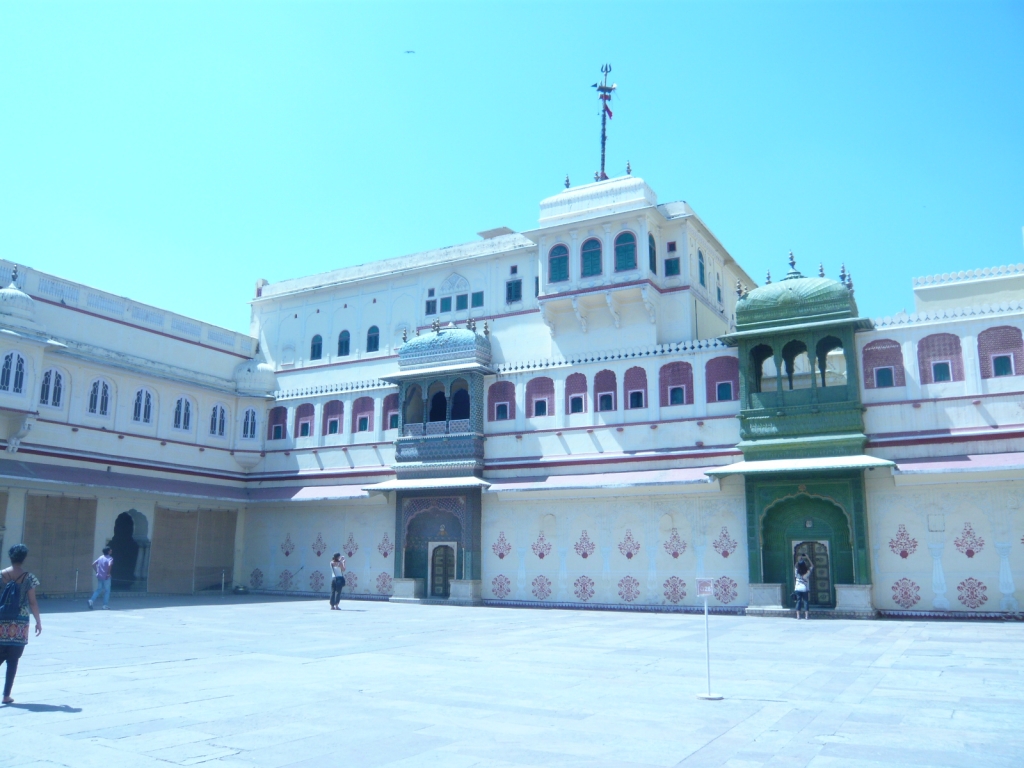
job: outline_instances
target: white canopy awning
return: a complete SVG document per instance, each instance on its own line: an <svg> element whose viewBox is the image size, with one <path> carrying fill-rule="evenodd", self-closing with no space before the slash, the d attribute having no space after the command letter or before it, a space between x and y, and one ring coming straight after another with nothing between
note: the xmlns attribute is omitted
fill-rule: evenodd
<svg viewBox="0 0 1024 768"><path fill-rule="evenodd" d="M866 455L852 455L850 456L820 457L755 461L744 461L725 466L712 468L705 470L706 474L713 477L721 477L737 474L760 474L849 469L872 469L896 466L894 462Z"/></svg>
<svg viewBox="0 0 1024 768"><path fill-rule="evenodd" d="M396 373L380 376L381 380L391 383L397 383L404 380L448 375L452 374L477 372L485 375L494 374L494 369L476 362L468 362L402 370Z"/></svg>
<svg viewBox="0 0 1024 768"><path fill-rule="evenodd" d="M367 486L363 486L363 490L370 492L382 492L412 490L457 489L488 488L490 483L474 476L462 477L410 479L393 479Z"/></svg>

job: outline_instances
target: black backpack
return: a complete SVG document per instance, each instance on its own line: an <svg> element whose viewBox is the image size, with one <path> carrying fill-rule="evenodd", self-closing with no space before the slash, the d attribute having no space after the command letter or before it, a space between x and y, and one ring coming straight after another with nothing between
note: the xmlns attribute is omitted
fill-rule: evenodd
<svg viewBox="0 0 1024 768"><path fill-rule="evenodd" d="M4 584L2 591L0 591L0 620L11 620L19 617L22 603L20 586L28 573L22 575L20 579L16 580L12 579Z"/></svg>

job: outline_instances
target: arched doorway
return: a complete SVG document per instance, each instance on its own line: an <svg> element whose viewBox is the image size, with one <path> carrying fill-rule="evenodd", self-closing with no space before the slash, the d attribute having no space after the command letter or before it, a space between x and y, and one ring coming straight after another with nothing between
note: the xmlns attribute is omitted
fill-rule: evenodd
<svg viewBox="0 0 1024 768"><path fill-rule="evenodd" d="M452 544L452 549L464 547L462 524L458 517L450 511L433 504L418 512L408 521L405 536L405 558L403 574L405 578L420 578L426 580L428 595L433 597L432 566L434 544ZM451 560L453 569L458 565L454 551ZM453 570L452 578L456 578Z"/></svg>
<svg viewBox="0 0 1024 768"><path fill-rule="evenodd" d="M148 571L150 542L148 536L148 520L134 508L120 514L115 520L113 537L108 541L114 561L111 574L113 591L146 591Z"/></svg>
<svg viewBox="0 0 1024 768"><path fill-rule="evenodd" d="M430 586L429 597L447 599L450 595L451 581L455 579L456 558L454 548L446 544L439 544L433 548L431 555L430 580Z"/></svg>
<svg viewBox="0 0 1024 768"><path fill-rule="evenodd" d="M767 510L762 523L762 556L763 576L765 583L782 583L786 597L792 593L794 584L794 565L799 554L806 554L814 565L809 599L812 606L835 607L835 584L854 584L854 570L850 522L844 511L832 501L807 495L800 495L781 500Z"/></svg>

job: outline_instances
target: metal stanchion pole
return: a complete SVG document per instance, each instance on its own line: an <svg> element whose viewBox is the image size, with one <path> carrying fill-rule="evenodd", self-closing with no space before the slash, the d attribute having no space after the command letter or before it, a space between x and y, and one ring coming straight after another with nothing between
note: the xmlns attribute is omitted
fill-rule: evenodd
<svg viewBox="0 0 1024 768"><path fill-rule="evenodd" d="M711 688L710 659L709 620L708 597L713 593L713 583L711 579L697 578L697 584L698 596L702 596L704 600L705 634L706 658L706 666L707 694L698 694L697 698L705 700L720 700L724 697L712 693Z"/></svg>
<svg viewBox="0 0 1024 768"><path fill-rule="evenodd" d="M222 595L224 594L225 590L225 570L222 569L221 589Z"/></svg>
<svg viewBox="0 0 1024 768"><path fill-rule="evenodd" d="M75 587L74 592L75 594L75 598L77 598L79 582L79 569L76 569L75 582Z"/></svg>

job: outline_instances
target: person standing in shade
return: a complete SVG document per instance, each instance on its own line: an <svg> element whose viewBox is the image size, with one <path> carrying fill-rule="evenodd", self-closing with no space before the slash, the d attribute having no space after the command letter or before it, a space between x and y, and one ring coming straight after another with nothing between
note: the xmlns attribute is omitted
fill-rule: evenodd
<svg viewBox="0 0 1024 768"><path fill-rule="evenodd" d="M29 550L24 544L16 544L9 549L11 567L0 571L0 643L0 663L6 662L6 675L2 700L4 704L14 703L11 694L19 662L28 641L29 614L35 617L35 635L39 635L42 631L40 615L35 592L40 583L35 575L23 569L23 565Z"/></svg>
<svg viewBox="0 0 1024 768"><path fill-rule="evenodd" d="M344 575L346 568L345 559L339 551L333 555L331 563L332 575L332 588L330 602L331 610L340 610L339 603L341 598L342 590L346 583Z"/></svg>
<svg viewBox="0 0 1024 768"><path fill-rule="evenodd" d="M800 619L801 604L803 606L804 616L804 620L809 620L809 605L810 575L813 570L813 566L804 554L799 557L795 570L795 574L794 593L796 600L797 619Z"/></svg>
<svg viewBox="0 0 1024 768"><path fill-rule="evenodd" d="M96 589L89 600L88 605L89 609L93 608L95 602L102 592L104 596L103 605L104 610L108 609L108 605L111 591L111 571L113 563L113 559L111 555L112 551L110 547L105 547L102 552L102 555L94 561L93 565L98 584Z"/></svg>

